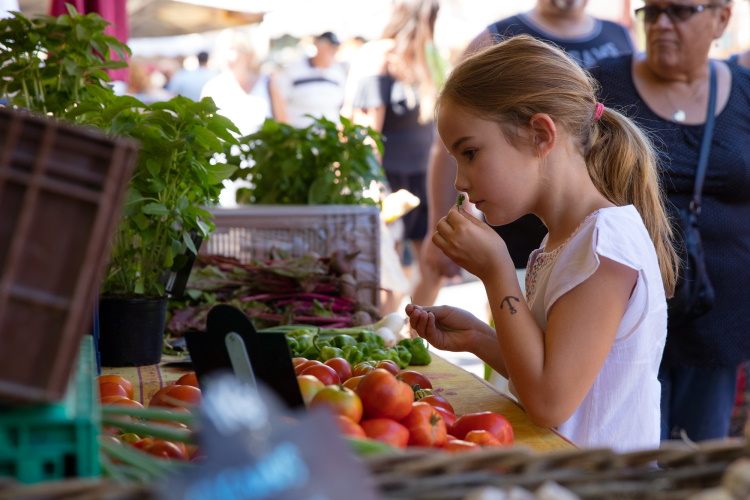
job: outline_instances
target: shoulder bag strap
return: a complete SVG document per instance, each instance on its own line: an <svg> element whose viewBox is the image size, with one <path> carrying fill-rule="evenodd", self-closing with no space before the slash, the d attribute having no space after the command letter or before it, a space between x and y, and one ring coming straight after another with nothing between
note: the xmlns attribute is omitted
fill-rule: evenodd
<svg viewBox="0 0 750 500"><path fill-rule="evenodd" d="M707 115L702 140L698 164L695 178L693 198L690 203L689 209L691 213L697 217L701 210L702 196L703 185L707 169L710 150L713 134L715 118L716 98L717 89L716 80L716 73L713 61L709 61L709 66L710 72L709 97Z"/></svg>

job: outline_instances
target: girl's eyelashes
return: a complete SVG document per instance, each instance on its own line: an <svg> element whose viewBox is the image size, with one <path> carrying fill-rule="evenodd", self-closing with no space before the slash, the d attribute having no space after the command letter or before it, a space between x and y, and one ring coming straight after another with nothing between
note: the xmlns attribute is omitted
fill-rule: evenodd
<svg viewBox="0 0 750 500"><path fill-rule="evenodd" d="M475 157L477 150L475 149L468 149L464 151L461 154L470 160L471 160Z"/></svg>

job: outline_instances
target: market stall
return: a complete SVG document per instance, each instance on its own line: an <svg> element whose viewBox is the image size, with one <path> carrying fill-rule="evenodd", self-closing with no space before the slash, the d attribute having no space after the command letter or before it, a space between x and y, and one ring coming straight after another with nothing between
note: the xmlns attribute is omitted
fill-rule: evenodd
<svg viewBox="0 0 750 500"><path fill-rule="evenodd" d="M576 498L684 498L724 482L724 497L747 498L750 449L744 440L694 444L621 454L608 450L583 450L555 430L535 426L520 405L488 383L430 352L420 339L405 339L400 328L384 328L378 318L379 267L378 208L361 194L379 176L373 146L364 147L365 128L318 122L319 129L300 132L269 120L258 135L237 139L237 128L209 101L197 103L181 98L151 106L111 92L104 71L125 64L101 59L101 54L126 48L103 35L104 23L96 17L71 14L34 23L19 16L6 22L3 64L18 71L14 79L1 80L0 89L20 111L0 110L0 339L0 499L47 498L73 500L111 495L117 498L230 498L218 493L232 477L238 498L300 498L302 494L334 499L481 499L475 489L488 486L535 490L537 497ZM202 387L196 369L199 352L193 349L191 365L183 355L163 354L165 323L172 337L210 332L216 307L231 310L251 332L242 332L218 320L222 335L213 339L235 370L224 386ZM225 180L243 178L260 150L268 160L266 182L243 194L255 204L232 213L210 211ZM297 405L290 410L245 382L254 375L249 360L267 357L292 388ZM124 346L107 353L95 333L111 319L103 316L106 292L129 304L149 302L146 313L127 308L114 337L134 349L136 360L120 361ZM150 339L137 338L145 329L131 321L149 315L156 328ZM245 343L266 336L268 350L249 352ZM200 240L212 233L211 219L217 222L216 238L199 253ZM259 201L292 204L289 210L256 206ZM313 152L302 147L313 139L321 141ZM15 42L42 39L41 47ZM77 122L81 127L54 121L50 117ZM46 67L36 53L48 50ZM303 204L307 199L322 205L313 209ZM328 403L343 397L347 406ZM222 150L228 163L215 161ZM346 178L347 190L334 189ZM287 177L273 174L288 167Z"/></svg>

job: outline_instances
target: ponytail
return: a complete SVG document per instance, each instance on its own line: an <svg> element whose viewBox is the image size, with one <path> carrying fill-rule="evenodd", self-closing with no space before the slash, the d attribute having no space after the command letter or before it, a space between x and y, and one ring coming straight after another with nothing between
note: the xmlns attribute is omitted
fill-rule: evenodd
<svg viewBox="0 0 750 500"><path fill-rule="evenodd" d="M656 154L649 138L627 117L612 109L601 107L596 97L597 82L560 49L526 35L518 35L476 53L460 62L449 75L436 104L448 101L470 110L479 117L496 122L509 142L515 146L520 140L520 132L535 113L545 113L573 136L585 160L589 175L597 189L610 201L618 206L633 204L639 212L656 249L666 295L670 298L674 292L678 259L672 244L672 230L667 216L657 170Z"/></svg>
<svg viewBox="0 0 750 500"><path fill-rule="evenodd" d="M629 118L610 108L604 108L601 117L592 123L589 146L585 154L585 159L589 175L597 189L610 201L618 206L633 204L640 214L654 244L660 267L665 291L668 298L673 295L677 276L678 259L672 243L673 233L664 204L664 196L657 172L657 159L651 140Z"/></svg>

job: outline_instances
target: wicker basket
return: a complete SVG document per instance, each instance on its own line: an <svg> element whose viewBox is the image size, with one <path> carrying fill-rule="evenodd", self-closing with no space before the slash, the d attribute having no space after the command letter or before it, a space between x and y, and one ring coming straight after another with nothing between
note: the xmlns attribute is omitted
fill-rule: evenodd
<svg viewBox="0 0 750 500"><path fill-rule="evenodd" d="M503 488L517 486L533 491L548 481L553 481L577 494L581 499L684 499L693 494L719 485L722 474L729 464L741 457L750 457L750 446L744 441L721 441L705 441L692 447L681 443L669 444L659 449L619 454L607 449L579 450L541 454L521 447L501 448L486 448L480 452L469 452L453 454L427 449L412 449L400 455L377 456L366 460L386 500L460 500L477 488L487 486Z"/></svg>
<svg viewBox="0 0 750 500"><path fill-rule="evenodd" d="M102 499L113 500L155 500L155 496L151 493L148 485L132 483L125 484L107 480L91 479L73 479L62 481L53 481L41 483L34 485L23 485L10 481L4 482L0 477L0 500L98 500Z"/></svg>

